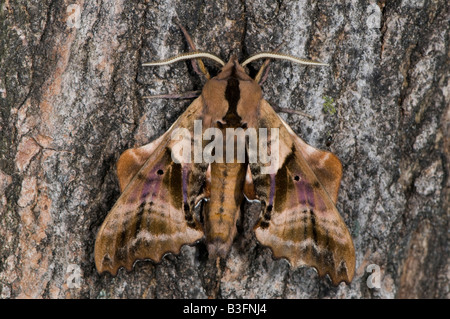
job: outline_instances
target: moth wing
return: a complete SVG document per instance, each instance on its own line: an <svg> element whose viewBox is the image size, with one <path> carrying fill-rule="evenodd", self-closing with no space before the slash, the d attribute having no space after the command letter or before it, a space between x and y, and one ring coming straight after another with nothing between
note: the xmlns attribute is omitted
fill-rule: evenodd
<svg viewBox="0 0 450 319"><path fill-rule="evenodd" d="M104 221L97 235L95 246L95 263L99 273L107 271L116 276L118 269L123 266L130 271L136 260L147 259L159 262L166 253L179 253L182 245L191 244L202 238L204 234L200 224L193 217L193 208L195 201L202 189L206 168L200 165L183 162L177 163L172 160L172 151L175 142L171 138L171 133L175 128L180 127L187 129L193 137L193 125L195 119L200 119L203 102L200 96L188 108L155 145L141 148L139 156L133 159L132 151L125 155L119 168L119 178L123 192ZM144 157L148 157L140 169L136 169L136 165L142 162ZM126 169L126 161L131 165L132 169Z"/></svg>
<svg viewBox="0 0 450 319"><path fill-rule="evenodd" d="M255 227L255 235L260 243L271 248L274 256L287 258L294 267L305 265L312 266L316 268L320 276L328 274L335 285L342 281L351 282L355 268L355 256L353 242L349 232L342 218L336 208L332 197L328 194L327 190L338 193L335 185L325 186L327 179L320 180L311 167L320 167L320 176L328 175L335 184L337 175L340 179L340 172L325 172L336 168L340 169L340 165L328 167L319 163L323 158L308 157L309 162L305 159L303 146L292 135L292 130L284 123L266 101L261 102L259 127L274 128L279 128L279 144L278 168L274 174L261 174L261 164L251 164L251 170L257 198L261 201L263 210L261 218Z"/></svg>

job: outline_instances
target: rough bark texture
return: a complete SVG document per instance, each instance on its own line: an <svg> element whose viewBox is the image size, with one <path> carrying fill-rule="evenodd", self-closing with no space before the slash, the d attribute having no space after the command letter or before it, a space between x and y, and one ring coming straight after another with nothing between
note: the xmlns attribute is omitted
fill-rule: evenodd
<svg viewBox="0 0 450 319"><path fill-rule="evenodd" d="M177 1L2 0L0 10L0 296L6 298L205 298L212 295L222 298L449 298L449 256L448 251L450 131L449 40L449 5L447 0L359 1ZM227 60L233 52L241 59L259 51L272 50L284 41L282 52L331 63L329 68L304 67L285 62L272 62L269 78L263 85L265 98L273 105L300 110L313 115L314 119L293 115L282 115L295 131L309 143L319 148L331 150L343 161L344 174L337 206L352 233L356 249L357 269L352 285L332 286L329 278L319 278L312 268L291 269L285 260L273 260L269 250L258 245L251 230L258 214L258 204L246 204L243 222L229 257L218 267L207 260L204 244L184 247L180 256L167 255L162 263L138 262L131 273L121 270L117 277L97 274L92 256L96 232L119 195L114 163L125 149L149 142L166 131L190 102L186 100L148 100L145 95L183 92L201 89L203 81L186 62L158 68L141 68L141 63L171 56L188 50L186 42L173 20L177 15L199 48L216 54ZM380 276L380 288L370 288L367 268L370 264ZM253 73L261 63L255 63L250 67ZM213 74L218 68L207 62Z"/></svg>

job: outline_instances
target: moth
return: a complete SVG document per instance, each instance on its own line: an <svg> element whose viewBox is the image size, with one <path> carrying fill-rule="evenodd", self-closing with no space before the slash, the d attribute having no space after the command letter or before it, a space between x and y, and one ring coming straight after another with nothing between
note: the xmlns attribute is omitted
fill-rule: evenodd
<svg viewBox="0 0 450 319"><path fill-rule="evenodd" d="M147 66L167 64L194 58L208 78L200 94L165 134L145 146L126 150L118 159L117 170L121 194L98 231L95 246L95 264L99 273L108 272L115 276L121 266L131 271L136 260L150 259L158 264L167 253L178 254L183 245L191 245L205 239L209 256L213 258L226 258L237 232L237 223L241 213L241 203L245 200L259 200L262 213L253 229L259 243L270 248L274 258L286 258L293 267L313 266L321 277L328 274L334 285L351 282L355 271L355 253L351 236L335 205L342 175L342 165L338 158L330 152L320 150L304 143L263 98L260 84L264 64L255 78L251 78L243 67L257 59L283 59L298 63L315 65L320 63L273 52L259 53L240 63L234 56L226 63L211 53L195 51L161 61L143 64ZM237 145L235 136L219 141L215 147L234 145L225 149L223 157L230 155L231 161L195 161L196 152L208 143L204 140L196 140L195 133L203 134L212 129L226 137L227 130L234 129L243 133L267 129L268 134L257 137L257 146L266 145L267 154L274 155L272 164L255 157L254 143L249 143L250 133L244 144L244 160L238 160ZM212 59L222 66L220 74L210 78L200 59ZM174 138L174 132L180 129L187 134L182 139L187 147L181 155L179 138ZM195 208L201 203L201 216L195 213Z"/></svg>

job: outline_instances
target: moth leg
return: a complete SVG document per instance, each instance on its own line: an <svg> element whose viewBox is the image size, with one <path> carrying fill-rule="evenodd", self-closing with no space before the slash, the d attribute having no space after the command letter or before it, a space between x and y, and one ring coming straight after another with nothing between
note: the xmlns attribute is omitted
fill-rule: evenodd
<svg viewBox="0 0 450 319"><path fill-rule="evenodd" d="M156 98L161 98L166 99L164 98L171 99L189 99L198 97L201 93L200 89L195 91L191 91L175 94L177 93L169 94L155 95L147 96L143 96L143 98L155 99Z"/></svg>
<svg viewBox="0 0 450 319"><path fill-rule="evenodd" d="M268 226L272 216L273 207L276 184L276 179L275 181L276 175L274 174L270 174L270 181L269 192L268 205L266 205L266 201L261 201L261 203L262 215L258 224L259 225L264 228Z"/></svg>
<svg viewBox="0 0 450 319"><path fill-rule="evenodd" d="M264 213L264 217L266 220L270 220L271 216L271 213L273 209L273 204L275 192L276 182L275 180L276 174L270 174L270 187L269 200L269 204L266 208L265 215Z"/></svg>
<svg viewBox="0 0 450 319"><path fill-rule="evenodd" d="M304 112L298 110L286 108L284 108L276 106L272 106L272 108L278 113L280 112L284 113L293 114L297 114L308 118L314 120L314 117Z"/></svg>
<svg viewBox="0 0 450 319"><path fill-rule="evenodd" d="M195 198L195 205L197 205L201 200L208 199L210 198L211 178L211 166L209 165L206 171L206 173L204 185L202 193Z"/></svg>
<svg viewBox="0 0 450 319"><path fill-rule="evenodd" d="M249 200L256 200L256 194L251 173L250 166L248 166L245 178L244 189L244 193L245 197Z"/></svg>
<svg viewBox="0 0 450 319"><path fill-rule="evenodd" d="M191 203L191 205L189 204L188 199L188 189L190 170L190 165L182 164L182 181L181 179L182 185L183 207L184 212L186 221L188 225L192 227L195 226L194 213L194 209L195 203Z"/></svg>
<svg viewBox="0 0 450 319"><path fill-rule="evenodd" d="M197 59L196 58L197 64L192 60L191 59L192 66L195 72L200 75L205 75L206 79L210 79L210 75L206 68L201 59ZM182 26L180 22L176 18L176 22L179 27L183 33L189 46L192 52L197 50L195 45L186 29ZM199 66L200 70L198 69ZM198 63L198 67L197 66Z"/></svg>

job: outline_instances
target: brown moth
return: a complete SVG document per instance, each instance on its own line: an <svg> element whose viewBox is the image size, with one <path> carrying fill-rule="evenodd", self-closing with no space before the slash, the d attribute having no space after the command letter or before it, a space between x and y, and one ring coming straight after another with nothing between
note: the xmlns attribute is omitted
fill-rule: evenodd
<svg viewBox="0 0 450 319"><path fill-rule="evenodd" d="M297 63L310 64L322 64L276 53L261 53L250 58L240 64L234 56L226 64L216 56L202 52L191 52L166 60L144 65L160 65L188 59L209 58L223 65L219 75L208 79L200 94L165 134L149 144L125 151L118 160L117 167L121 195L101 226L95 244L95 262L99 274L106 271L115 276L121 266L131 270L135 261L145 259L159 262L166 253L178 254L182 246L204 239L207 245L209 256L226 258L237 232L236 224L240 216L240 209L243 199L258 200L261 204L261 217L253 229L260 244L271 248L274 257L287 259L294 268L305 265L316 268L320 276L328 274L335 285L342 281L350 283L355 272L355 254L351 236L335 205L342 173L342 166L338 158L329 152L319 150L307 144L292 130L263 98L259 81L262 75L262 69L253 80L242 67L258 58L286 59ZM255 162L250 162L250 142L245 143L245 161L238 161L236 148L225 151L234 153L233 161L194 162L196 149L199 145L195 138L189 138L191 160L181 156L179 150L174 150L181 140L172 138L176 129L182 129L194 136L197 129L194 123L201 123L201 135L211 128L219 129L225 137L227 129L240 129L244 131L266 129L271 133L264 137L259 136L267 145L268 153L275 155L273 145L278 144L275 167L271 173L264 173L269 164L259 159ZM202 223L196 216L193 209L202 201ZM277 144L274 137L272 129L277 129L278 135ZM200 147L205 147L205 141L201 141Z"/></svg>

